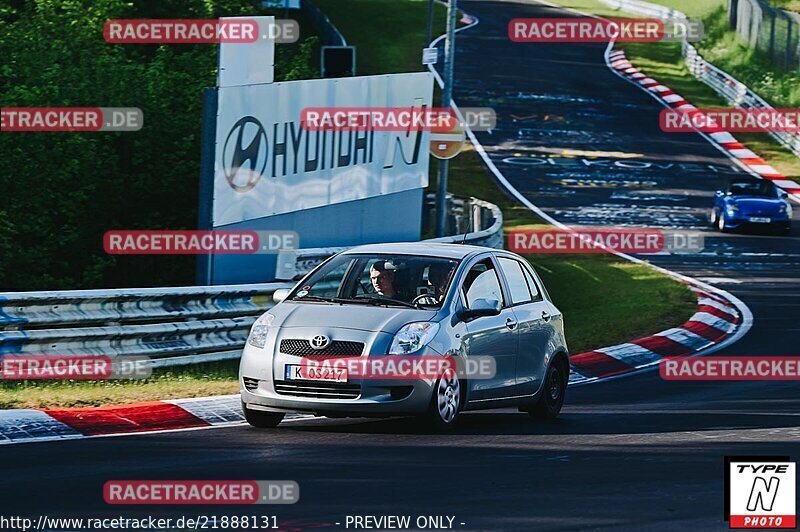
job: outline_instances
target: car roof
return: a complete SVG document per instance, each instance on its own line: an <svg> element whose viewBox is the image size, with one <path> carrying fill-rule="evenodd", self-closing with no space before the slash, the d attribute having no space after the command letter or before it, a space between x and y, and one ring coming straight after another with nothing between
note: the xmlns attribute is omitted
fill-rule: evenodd
<svg viewBox="0 0 800 532"><path fill-rule="evenodd" d="M344 254L374 253L381 254L419 255L455 259L460 260L472 254L476 254L482 252L493 252L500 251L493 248L462 244L430 242L403 242L399 243L390 243L372 244L364 245L352 248L344 252Z"/></svg>

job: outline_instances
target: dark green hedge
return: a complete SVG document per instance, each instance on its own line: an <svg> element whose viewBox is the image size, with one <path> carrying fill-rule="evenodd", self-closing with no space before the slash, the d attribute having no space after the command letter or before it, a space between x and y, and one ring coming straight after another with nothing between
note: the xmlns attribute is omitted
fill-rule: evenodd
<svg viewBox="0 0 800 532"><path fill-rule="evenodd" d="M0 133L0 291L173 285L194 283L194 256L109 256L103 252L102 235L109 229L192 229L196 227L203 87L212 86L216 81L217 49L212 45L115 45L104 42L102 31L105 20L117 18L207 18L264 13L252 0L160 0L127 2L116 0L3 0L0 4L0 100L2 107L46 106L139 107L144 111L145 127L137 133ZM316 39L306 35L301 45L277 47L276 79L303 79L317 75L312 66Z"/></svg>

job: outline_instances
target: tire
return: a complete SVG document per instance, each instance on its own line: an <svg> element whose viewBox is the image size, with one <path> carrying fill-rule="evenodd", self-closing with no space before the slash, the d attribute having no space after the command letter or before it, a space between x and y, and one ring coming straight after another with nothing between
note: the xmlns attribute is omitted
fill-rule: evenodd
<svg viewBox="0 0 800 532"><path fill-rule="evenodd" d="M436 380L428 410L423 417L423 424L429 429L436 432L444 432L452 429L456 424L463 406L466 388L463 382L459 380L454 370L449 368Z"/></svg>
<svg viewBox="0 0 800 532"><path fill-rule="evenodd" d="M537 402L533 407L527 410L530 416L536 419L555 419L559 414L563 406L568 382L568 373L565 372L565 365L557 359L548 369L545 377L544 386L542 393Z"/></svg>
<svg viewBox="0 0 800 532"><path fill-rule="evenodd" d="M284 413L280 413L261 411L257 411L246 408L245 404L243 402L242 406L244 414L246 420L252 427L261 429L266 428L275 428L281 422L285 415Z"/></svg>
<svg viewBox="0 0 800 532"><path fill-rule="evenodd" d="M725 218L724 214L721 214L721 215L717 217L717 221L716 226L719 231L723 233L727 233L730 231L727 227L725 223Z"/></svg>
<svg viewBox="0 0 800 532"><path fill-rule="evenodd" d="M712 209L711 213L709 218L711 227L716 228L717 226L717 222L718 218L717 211L716 209Z"/></svg>

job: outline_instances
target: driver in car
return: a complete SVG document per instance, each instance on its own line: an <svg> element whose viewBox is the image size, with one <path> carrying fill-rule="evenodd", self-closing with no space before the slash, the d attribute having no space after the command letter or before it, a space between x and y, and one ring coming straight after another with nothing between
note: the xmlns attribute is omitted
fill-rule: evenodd
<svg viewBox="0 0 800 532"><path fill-rule="evenodd" d="M370 277L373 287L377 294L394 299L397 295L394 285L395 271L388 267L393 266L387 261L377 261L370 267Z"/></svg>

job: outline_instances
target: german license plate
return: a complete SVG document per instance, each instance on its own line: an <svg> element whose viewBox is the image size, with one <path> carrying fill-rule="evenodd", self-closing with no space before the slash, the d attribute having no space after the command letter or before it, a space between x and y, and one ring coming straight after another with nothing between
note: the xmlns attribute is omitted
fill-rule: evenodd
<svg viewBox="0 0 800 532"><path fill-rule="evenodd" d="M324 381L329 382L346 383L348 379L346 368L318 367L303 365L293 365L287 364L285 367L285 376L286 380Z"/></svg>
<svg viewBox="0 0 800 532"><path fill-rule="evenodd" d="M750 216L749 221L755 223L769 223L771 222L771 218L765 217L751 217Z"/></svg>

